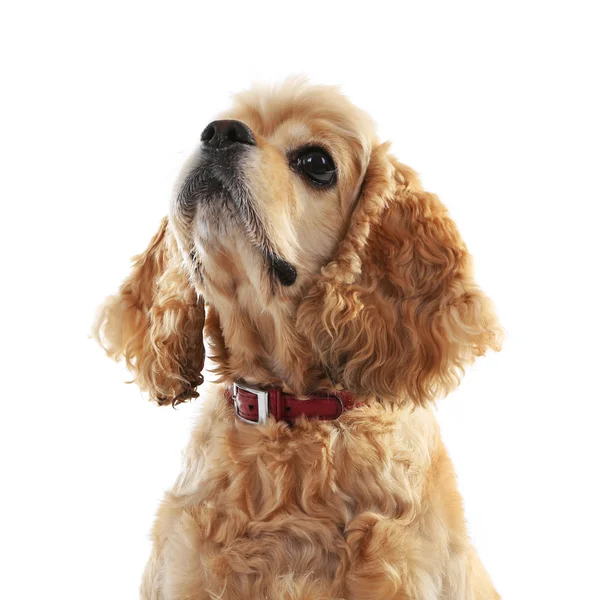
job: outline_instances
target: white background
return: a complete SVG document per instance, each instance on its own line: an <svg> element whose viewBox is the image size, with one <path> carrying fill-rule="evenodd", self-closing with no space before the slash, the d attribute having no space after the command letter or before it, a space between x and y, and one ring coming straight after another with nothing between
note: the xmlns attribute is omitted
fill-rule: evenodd
<svg viewBox="0 0 594 600"><path fill-rule="evenodd" d="M0 16L1 93L0 98L2 389L0 408L0 572L0 594L3 598L134 599L149 548L148 533L161 495L177 474L180 456L197 410L197 403L176 410L151 406L87 337L98 303L116 288L128 269L130 256L143 250L168 206L171 185L182 162L213 115L227 106L230 95L256 81L275 81L294 73L307 73L314 82L342 84L345 92L376 119L382 139L392 139L395 155L421 172L427 188L438 193L451 211L476 260L477 279L494 300L508 337L503 351L478 361L458 391L438 405L442 432L457 469L472 538L504 599L592 598L593 508L592 274L592 167L593 163L592 24L586 2L524 3L278 2L267 3L178 2L46 2L5 5Z"/></svg>

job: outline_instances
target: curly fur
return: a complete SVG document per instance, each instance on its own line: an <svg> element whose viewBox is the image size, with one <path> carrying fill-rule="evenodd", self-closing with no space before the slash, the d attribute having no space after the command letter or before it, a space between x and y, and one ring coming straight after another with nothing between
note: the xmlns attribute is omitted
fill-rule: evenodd
<svg viewBox="0 0 594 600"><path fill-rule="evenodd" d="M125 359L139 386L160 404L174 404L195 396L204 362L203 336L208 339L219 382L208 392L179 477L162 502L153 531L153 549L140 590L143 599L424 600L483 600L499 598L468 539L453 470L429 403L457 386L465 365L501 343L501 330L490 302L473 280L470 255L445 207L436 196L424 191L414 171L390 157L388 145L378 143L369 120L333 88L304 86L299 80L268 91L260 89L243 94L225 116L241 120L251 127L259 149L242 168L269 243L297 266L298 278L292 287L280 287L246 235L220 218L213 230L206 211L191 219L174 208L115 296L107 299L94 330L110 356ZM224 389L237 379L260 385L277 385L304 396L316 389L349 390L365 403L332 422L298 420L294 427L272 420L259 427L240 422L224 396ZM339 170L338 186L324 193L308 190L287 167L283 149L312 141L331 145Z"/></svg>
<svg viewBox="0 0 594 600"><path fill-rule="evenodd" d="M387 145L375 150L367 170L367 180L347 234L334 260L324 268L298 309L298 326L332 374L333 379L355 393L371 393L378 397L400 402L414 401L423 404L449 392L459 383L464 366L485 353L488 348L499 349L501 330L489 300L474 283L471 271L471 257L446 209L436 196L423 191L414 172L409 168L386 156Z"/></svg>
<svg viewBox="0 0 594 600"><path fill-rule="evenodd" d="M168 221L166 217L145 252L134 258L132 272L120 287L118 294L108 298L101 309L94 327L94 334L111 357L117 360L123 357L138 386L160 404L175 404L198 396L194 389L203 382L204 350L202 340L202 333L204 322L204 303L188 280L174 238L168 231Z"/></svg>

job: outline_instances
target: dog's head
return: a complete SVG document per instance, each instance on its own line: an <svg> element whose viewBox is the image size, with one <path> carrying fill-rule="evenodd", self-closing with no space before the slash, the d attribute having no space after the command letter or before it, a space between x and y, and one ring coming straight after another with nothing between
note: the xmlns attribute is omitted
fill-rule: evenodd
<svg viewBox="0 0 594 600"><path fill-rule="evenodd" d="M378 144L371 121L335 89L293 82L270 90L258 89L238 96L232 109L205 127L198 150L187 161L173 195L170 215L116 296L109 298L97 322L97 333L112 356L125 357L140 386L162 403L177 402L196 395L194 388L202 381L204 301L210 309L206 325L217 369L223 380L243 379L254 383L283 385L300 394L320 387L345 388L354 393L394 401L424 403L456 386L464 366L490 348L499 349L500 329L489 301L473 281L470 255L439 198L423 190L415 173L389 156L387 144Z"/></svg>

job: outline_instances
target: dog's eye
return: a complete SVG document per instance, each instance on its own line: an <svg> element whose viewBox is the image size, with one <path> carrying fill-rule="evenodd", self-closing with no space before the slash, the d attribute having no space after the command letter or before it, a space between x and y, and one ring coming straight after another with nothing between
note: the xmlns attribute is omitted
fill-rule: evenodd
<svg viewBox="0 0 594 600"><path fill-rule="evenodd" d="M318 186L329 186L335 182L337 169L330 155L324 150L320 148L308 148L296 155L291 161L293 167L308 178L312 183Z"/></svg>

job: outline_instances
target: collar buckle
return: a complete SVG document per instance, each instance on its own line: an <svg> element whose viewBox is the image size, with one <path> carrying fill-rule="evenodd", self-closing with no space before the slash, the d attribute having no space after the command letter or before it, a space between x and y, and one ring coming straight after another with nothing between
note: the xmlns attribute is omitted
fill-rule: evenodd
<svg viewBox="0 0 594 600"><path fill-rule="evenodd" d="M267 422L269 414L269 396L268 391L262 389L233 382L233 398L235 413L240 420L246 423L254 425L257 424L263 424ZM253 394L257 396L258 412L258 422L243 418L239 413L238 391L239 389Z"/></svg>

